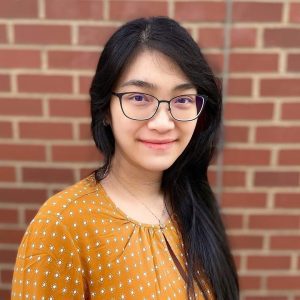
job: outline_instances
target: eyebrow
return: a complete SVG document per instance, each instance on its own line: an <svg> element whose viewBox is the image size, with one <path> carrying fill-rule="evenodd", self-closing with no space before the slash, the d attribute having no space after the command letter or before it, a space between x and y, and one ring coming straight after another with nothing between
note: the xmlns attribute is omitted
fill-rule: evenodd
<svg viewBox="0 0 300 300"><path fill-rule="evenodd" d="M131 86L141 87L151 89L156 89L157 87L157 85L142 80L138 80L132 79L134 80L130 80L122 84L120 87ZM191 83L183 83L178 85L173 88L174 91L178 91L190 89L195 88L195 87L196 86Z"/></svg>

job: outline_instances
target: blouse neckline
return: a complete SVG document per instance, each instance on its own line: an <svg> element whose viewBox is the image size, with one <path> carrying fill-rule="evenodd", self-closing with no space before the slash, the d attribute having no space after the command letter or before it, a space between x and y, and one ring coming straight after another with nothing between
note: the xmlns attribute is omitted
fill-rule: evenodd
<svg viewBox="0 0 300 300"><path fill-rule="evenodd" d="M172 223L171 218L170 216L164 223L164 228L161 228L159 224L157 222L156 224L146 223L140 222L132 218L125 213L122 209L117 206L115 202L111 199L100 182L98 183L97 184L97 194L101 190L105 198L113 207L116 211L129 221L141 227L148 228L153 228L163 230Z"/></svg>

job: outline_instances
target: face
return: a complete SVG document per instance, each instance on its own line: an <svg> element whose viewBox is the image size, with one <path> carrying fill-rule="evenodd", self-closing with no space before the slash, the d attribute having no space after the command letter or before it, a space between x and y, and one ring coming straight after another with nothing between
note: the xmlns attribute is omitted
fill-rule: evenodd
<svg viewBox="0 0 300 300"><path fill-rule="evenodd" d="M117 96L112 96L110 104L110 121L115 140L115 152L114 159L123 165L132 166L142 170L157 172L162 172L171 166L185 149L189 142L195 129L197 120L187 122L175 121L170 114L167 103L161 103L157 112L151 119L142 121L132 120L126 117L123 113L121 109L119 100ZM169 100L175 96L187 94L197 94L196 90L178 66L169 58L160 52L153 50L146 50L141 52L130 62L121 75L113 92L121 93L126 92L137 92L146 93L154 96L158 99Z"/></svg>

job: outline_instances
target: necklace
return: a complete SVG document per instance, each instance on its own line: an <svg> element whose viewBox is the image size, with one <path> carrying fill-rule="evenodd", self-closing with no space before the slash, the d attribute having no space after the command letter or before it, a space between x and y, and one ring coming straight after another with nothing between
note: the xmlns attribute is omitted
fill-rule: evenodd
<svg viewBox="0 0 300 300"><path fill-rule="evenodd" d="M142 203L149 211L159 222L160 229L164 229L165 228L165 224L163 223L162 223L161 219L156 216L141 200L140 203ZM163 217L166 212L166 208L165 203L164 201L164 206L161 217Z"/></svg>
<svg viewBox="0 0 300 300"><path fill-rule="evenodd" d="M133 197L134 201L140 203L144 206L145 206L148 211L157 219L159 223L160 229L164 229L165 228L165 224L161 221L161 219L157 217L147 205L141 201L137 201L135 198L135 195L130 191L116 178L116 179L123 188ZM162 218L167 211L165 203L165 200L163 200L164 206L161 217Z"/></svg>

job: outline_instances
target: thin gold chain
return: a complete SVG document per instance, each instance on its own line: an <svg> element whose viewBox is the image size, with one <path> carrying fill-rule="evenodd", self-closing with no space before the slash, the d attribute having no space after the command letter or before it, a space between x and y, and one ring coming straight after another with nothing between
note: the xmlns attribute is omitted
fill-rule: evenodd
<svg viewBox="0 0 300 300"><path fill-rule="evenodd" d="M162 222L161 219L156 216L142 201L140 201L150 212L159 222L159 225L162 230L165 226ZM164 206L161 217L162 218L166 212L165 200L164 202Z"/></svg>
<svg viewBox="0 0 300 300"><path fill-rule="evenodd" d="M165 228L165 224L161 221L161 219L156 216L151 210L151 209L146 206L147 205L142 202L143 201L138 201L135 199L135 195L131 192L116 178L117 182L118 180L119 182L127 192L133 196L134 201L142 204L147 208L145 209L148 209L151 214L159 221L159 225L161 229ZM163 198L164 207L162 212L161 217L162 218L166 212L166 208L165 201Z"/></svg>

